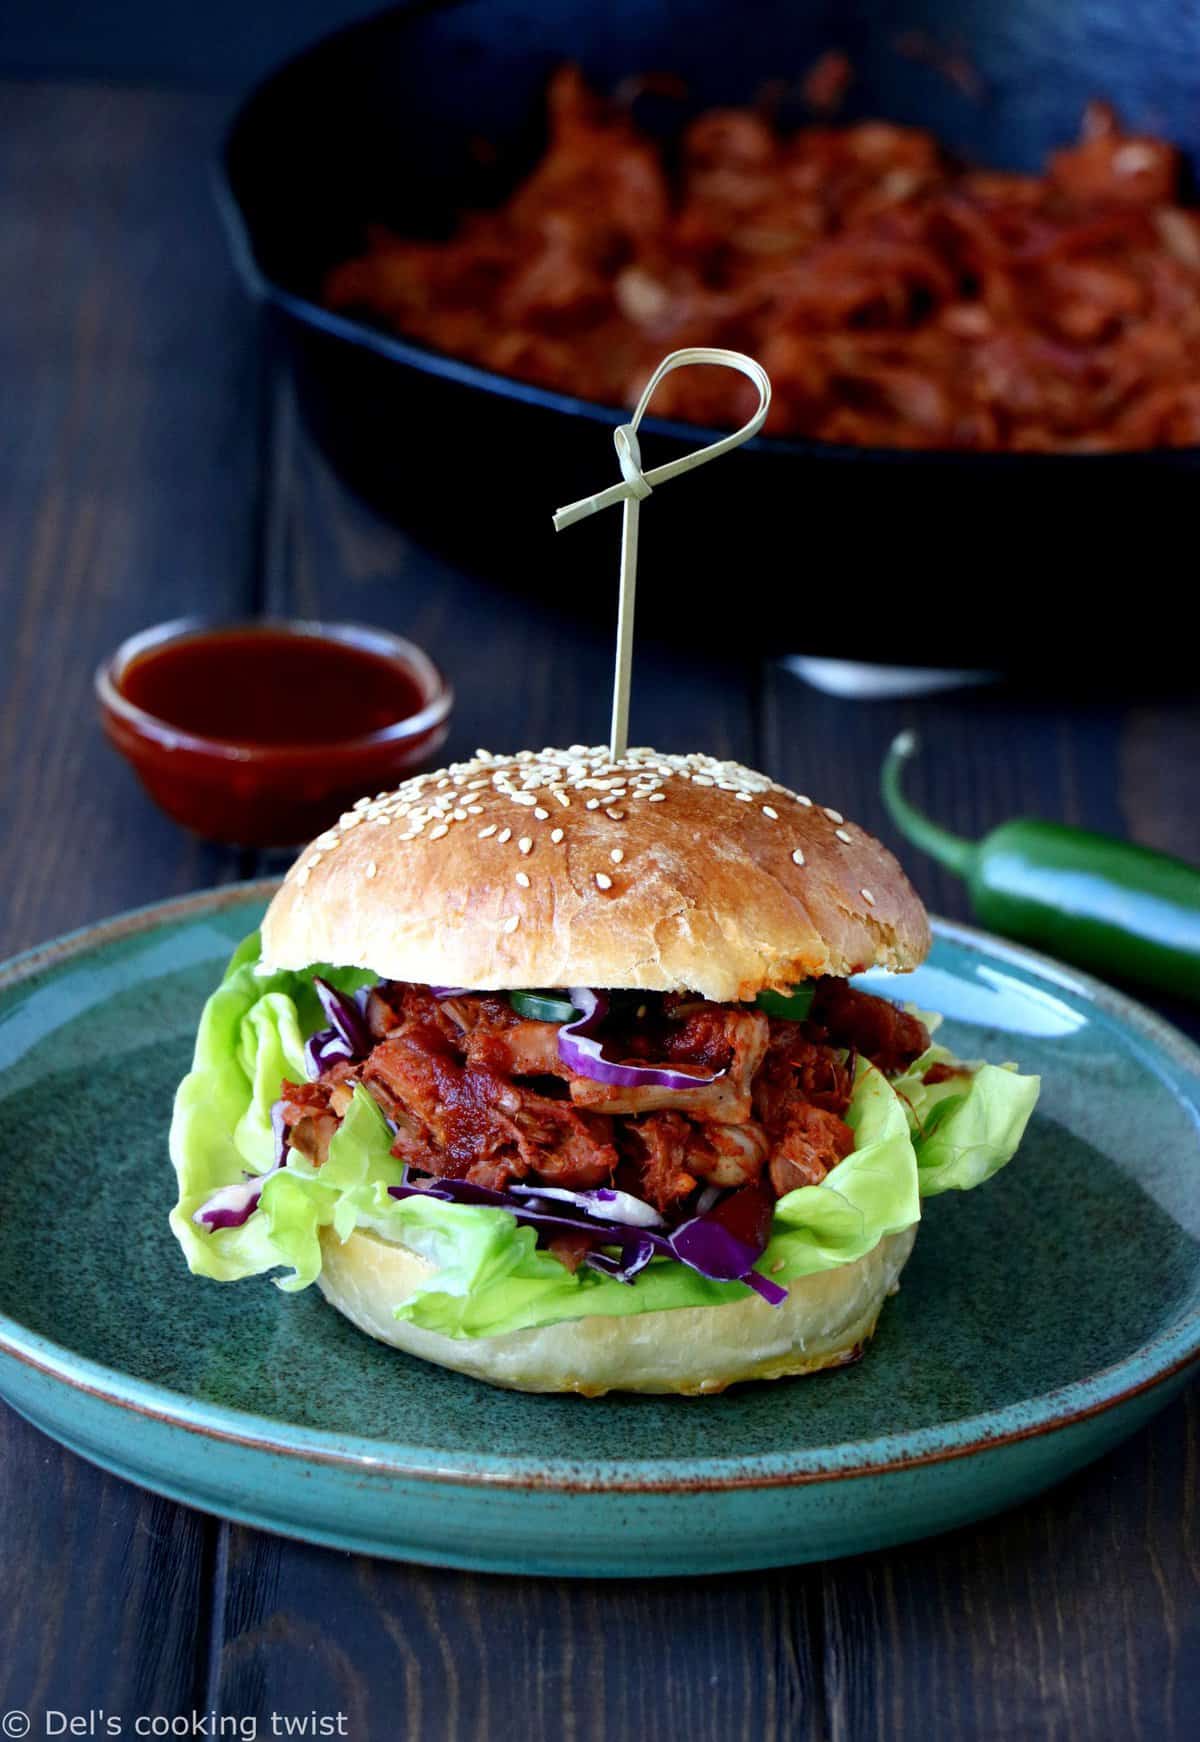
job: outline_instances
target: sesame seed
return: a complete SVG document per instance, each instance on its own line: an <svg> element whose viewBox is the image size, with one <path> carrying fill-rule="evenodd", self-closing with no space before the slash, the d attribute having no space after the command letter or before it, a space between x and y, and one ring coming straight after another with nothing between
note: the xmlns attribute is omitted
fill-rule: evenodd
<svg viewBox="0 0 1200 1742"><path fill-rule="evenodd" d="M869 906L875 906L875 898L872 892L865 887L860 890L860 893Z"/></svg>
<svg viewBox="0 0 1200 1742"><path fill-rule="evenodd" d="M513 933L518 928L520 921L520 915L514 914L509 916L503 921L502 930L507 933Z"/></svg>
<svg viewBox="0 0 1200 1742"><path fill-rule="evenodd" d="M562 828L555 828L551 833L550 840L556 844L562 841L564 837L564 832Z"/></svg>
<svg viewBox="0 0 1200 1742"><path fill-rule="evenodd" d="M842 814L836 810L828 807L823 807L825 816L836 824L840 824L844 822L844 818Z"/></svg>
<svg viewBox="0 0 1200 1742"><path fill-rule="evenodd" d="M625 812L618 808L606 808L606 814L611 820L618 821L624 820Z"/></svg>
<svg viewBox="0 0 1200 1742"><path fill-rule="evenodd" d="M309 869L316 868L320 863L322 858L322 854L318 852L312 854L306 863Z"/></svg>
<svg viewBox="0 0 1200 1742"><path fill-rule="evenodd" d="M813 802L810 797L802 794L796 794L797 802L803 806L811 808Z"/></svg>
<svg viewBox="0 0 1200 1742"><path fill-rule="evenodd" d="M296 879L298 885L302 887L308 882L311 874L307 867L303 867L299 872Z"/></svg>
<svg viewBox="0 0 1200 1742"><path fill-rule="evenodd" d="M611 849L610 858L614 864L621 864L624 858L624 851L619 848Z"/></svg>
<svg viewBox="0 0 1200 1742"><path fill-rule="evenodd" d="M430 831L430 840L440 839L448 834L448 825L441 823Z"/></svg>
<svg viewBox="0 0 1200 1742"><path fill-rule="evenodd" d="M795 848L791 855L794 863L799 866L805 865L805 856L801 848Z"/></svg>
<svg viewBox="0 0 1200 1742"><path fill-rule="evenodd" d="M614 822L624 820L614 812L627 799L665 803L672 781L689 781L730 793L740 803L756 802L766 814L775 809L777 786L765 776L736 762L700 755L665 755L641 747L614 759L606 746L565 748L550 748L504 756L482 752L474 759L405 781L395 790L362 801L342 822L314 840L307 852L333 851L340 842L339 832L366 820L385 825L412 812L406 826L405 840L451 828L454 822L484 813L472 800L486 789L533 810L540 822L553 815L551 799L569 809L571 792L584 788L584 802L593 810L606 812ZM805 795L787 795L795 802L811 804Z"/></svg>
<svg viewBox="0 0 1200 1742"><path fill-rule="evenodd" d="M373 879L377 873L377 866L375 860L369 860L365 868L365 875L367 879Z"/></svg>
<svg viewBox="0 0 1200 1742"><path fill-rule="evenodd" d="M523 871L518 871L515 876L516 883L522 888L527 889L530 887L530 879L527 873Z"/></svg>
<svg viewBox="0 0 1200 1742"><path fill-rule="evenodd" d="M837 838L846 844L851 844L851 837L847 831L843 828L839 828L834 831Z"/></svg>
<svg viewBox="0 0 1200 1742"><path fill-rule="evenodd" d="M764 815L772 820L778 820L778 812L772 807L764 804L761 808Z"/></svg>
<svg viewBox="0 0 1200 1742"><path fill-rule="evenodd" d="M531 852L533 845L531 837L523 837L518 840L518 850L522 855L526 855Z"/></svg>
<svg viewBox="0 0 1200 1742"><path fill-rule="evenodd" d="M612 888L612 879L606 874L602 872L595 873L595 882L600 889L606 891Z"/></svg>
<svg viewBox="0 0 1200 1742"><path fill-rule="evenodd" d="M481 828L478 832L478 839L486 839L496 834L497 828L497 824L491 824Z"/></svg>
<svg viewBox="0 0 1200 1742"><path fill-rule="evenodd" d="M497 835L496 839L499 844L505 844L511 839L512 833L511 828L506 827Z"/></svg>

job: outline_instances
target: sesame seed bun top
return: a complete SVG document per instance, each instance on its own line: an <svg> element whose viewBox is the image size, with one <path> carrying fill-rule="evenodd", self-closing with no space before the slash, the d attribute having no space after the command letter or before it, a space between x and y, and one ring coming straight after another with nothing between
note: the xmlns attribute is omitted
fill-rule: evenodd
<svg viewBox="0 0 1200 1742"><path fill-rule="evenodd" d="M583 986L694 991L714 1001L744 1000L817 974L849 975L875 965L904 972L920 964L931 943L925 909L894 858L880 843L838 813L735 763L634 749L614 763L606 749L575 747L502 757L479 751L473 760L410 779L395 792L363 800L301 854L263 921L263 956L276 967L302 969L316 962L367 967L384 978L483 989Z"/></svg>

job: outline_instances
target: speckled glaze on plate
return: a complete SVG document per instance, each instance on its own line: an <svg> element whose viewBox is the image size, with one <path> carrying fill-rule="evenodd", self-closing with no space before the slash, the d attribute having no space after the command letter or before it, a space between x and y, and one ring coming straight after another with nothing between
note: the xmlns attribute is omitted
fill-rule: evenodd
<svg viewBox="0 0 1200 1742"><path fill-rule="evenodd" d="M165 1145L172 1093L189 1060L198 1014L234 943L259 920L268 885L210 892L123 917L31 952L0 970L0 1110L6 1153L0 1176L0 1392L38 1427L107 1469L199 1508L319 1542L431 1563L513 1572L619 1576L716 1572L826 1558L882 1546L959 1525L1033 1494L1122 1440L1181 1389L1200 1351L1200 1051L1146 1011L1082 976L966 929L939 923L932 957L905 990L948 1016L947 1037L964 1056L1010 1057L1044 1075L1043 1099L1017 1161L980 1191L930 1202L913 1258L861 1365L797 1381L742 1387L712 1399L530 1397L492 1390L372 1343L324 1305L315 1290L288 1298L261 1279L223 1286L189 1277L165 1220L174 1187Z"/></svg>

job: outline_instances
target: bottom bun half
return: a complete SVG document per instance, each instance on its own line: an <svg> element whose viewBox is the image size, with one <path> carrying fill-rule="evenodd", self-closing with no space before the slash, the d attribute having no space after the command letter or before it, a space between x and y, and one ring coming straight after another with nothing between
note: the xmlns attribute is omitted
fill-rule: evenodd
<svg viewBox="0 0 1200 1742"><path fill-rule="evenodd" d="M326 1299L363 1331L410 1354L502 1387L534 1392L573 1392L596 1397L610 1391L691 1394L717 1393L734 1383L799 1375L854 1361L872 1334L884 1300L894 1289L915 1241L916 1225L886 1237L862 1259L791 1282L787 1301L777 1309L754 1297L719 1307L687 1308L617 1317L600 1315L481 1338L455 1339L395 1319L394 1307L431 1275L428 1261L408 1248L358 1230L344 1244L326 1229L319 1286Z"/></svg>

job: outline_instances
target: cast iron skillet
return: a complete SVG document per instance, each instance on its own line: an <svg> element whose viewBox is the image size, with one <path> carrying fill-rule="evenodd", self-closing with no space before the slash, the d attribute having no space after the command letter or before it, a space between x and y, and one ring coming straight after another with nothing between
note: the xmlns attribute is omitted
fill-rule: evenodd
<svg viewBox="0 0 1200 1742"><path fill-rule="evenodd" d="M686 102L652 101L639 118L669 135L699 108L751 99L771 80L792 88L822 50L844 48L857 71L846 118L870 114L931 127L950 148L984 164L1037 166L1046 150L1075 137L1085 102L1098 95L1115 102L1127 123L1159 130L1194 154L1200 147L1200 110L1193 101L1198 25L1170 0L1064 5L1052 0L734 0L721 6L690 0L423 0L342 30L292 60L253 91L234 119L222 158L222 201L240 270L280 323L310 426L342 478L418 537L506 585L548 588L577 609L612 599L616 510L554 538L551 509L615 480L614 410L516 382L323 310L315 299L326 268L357 250L372 220L417 234L445 234L460 208L498 203L540 155L544 86L556 65L573 58L602 89L633 72L672 71L688 84ZM738 643L916 662L1120 672L1190 660L1161 603L1189 547L1200 449L1089 456L919 454L763 438L711 468L664 486L642 517L644 613L721 647ZM647 464L710 438L711 432L648 418L643 433ZM948 55L973 76L946 76Z"/></svg>

